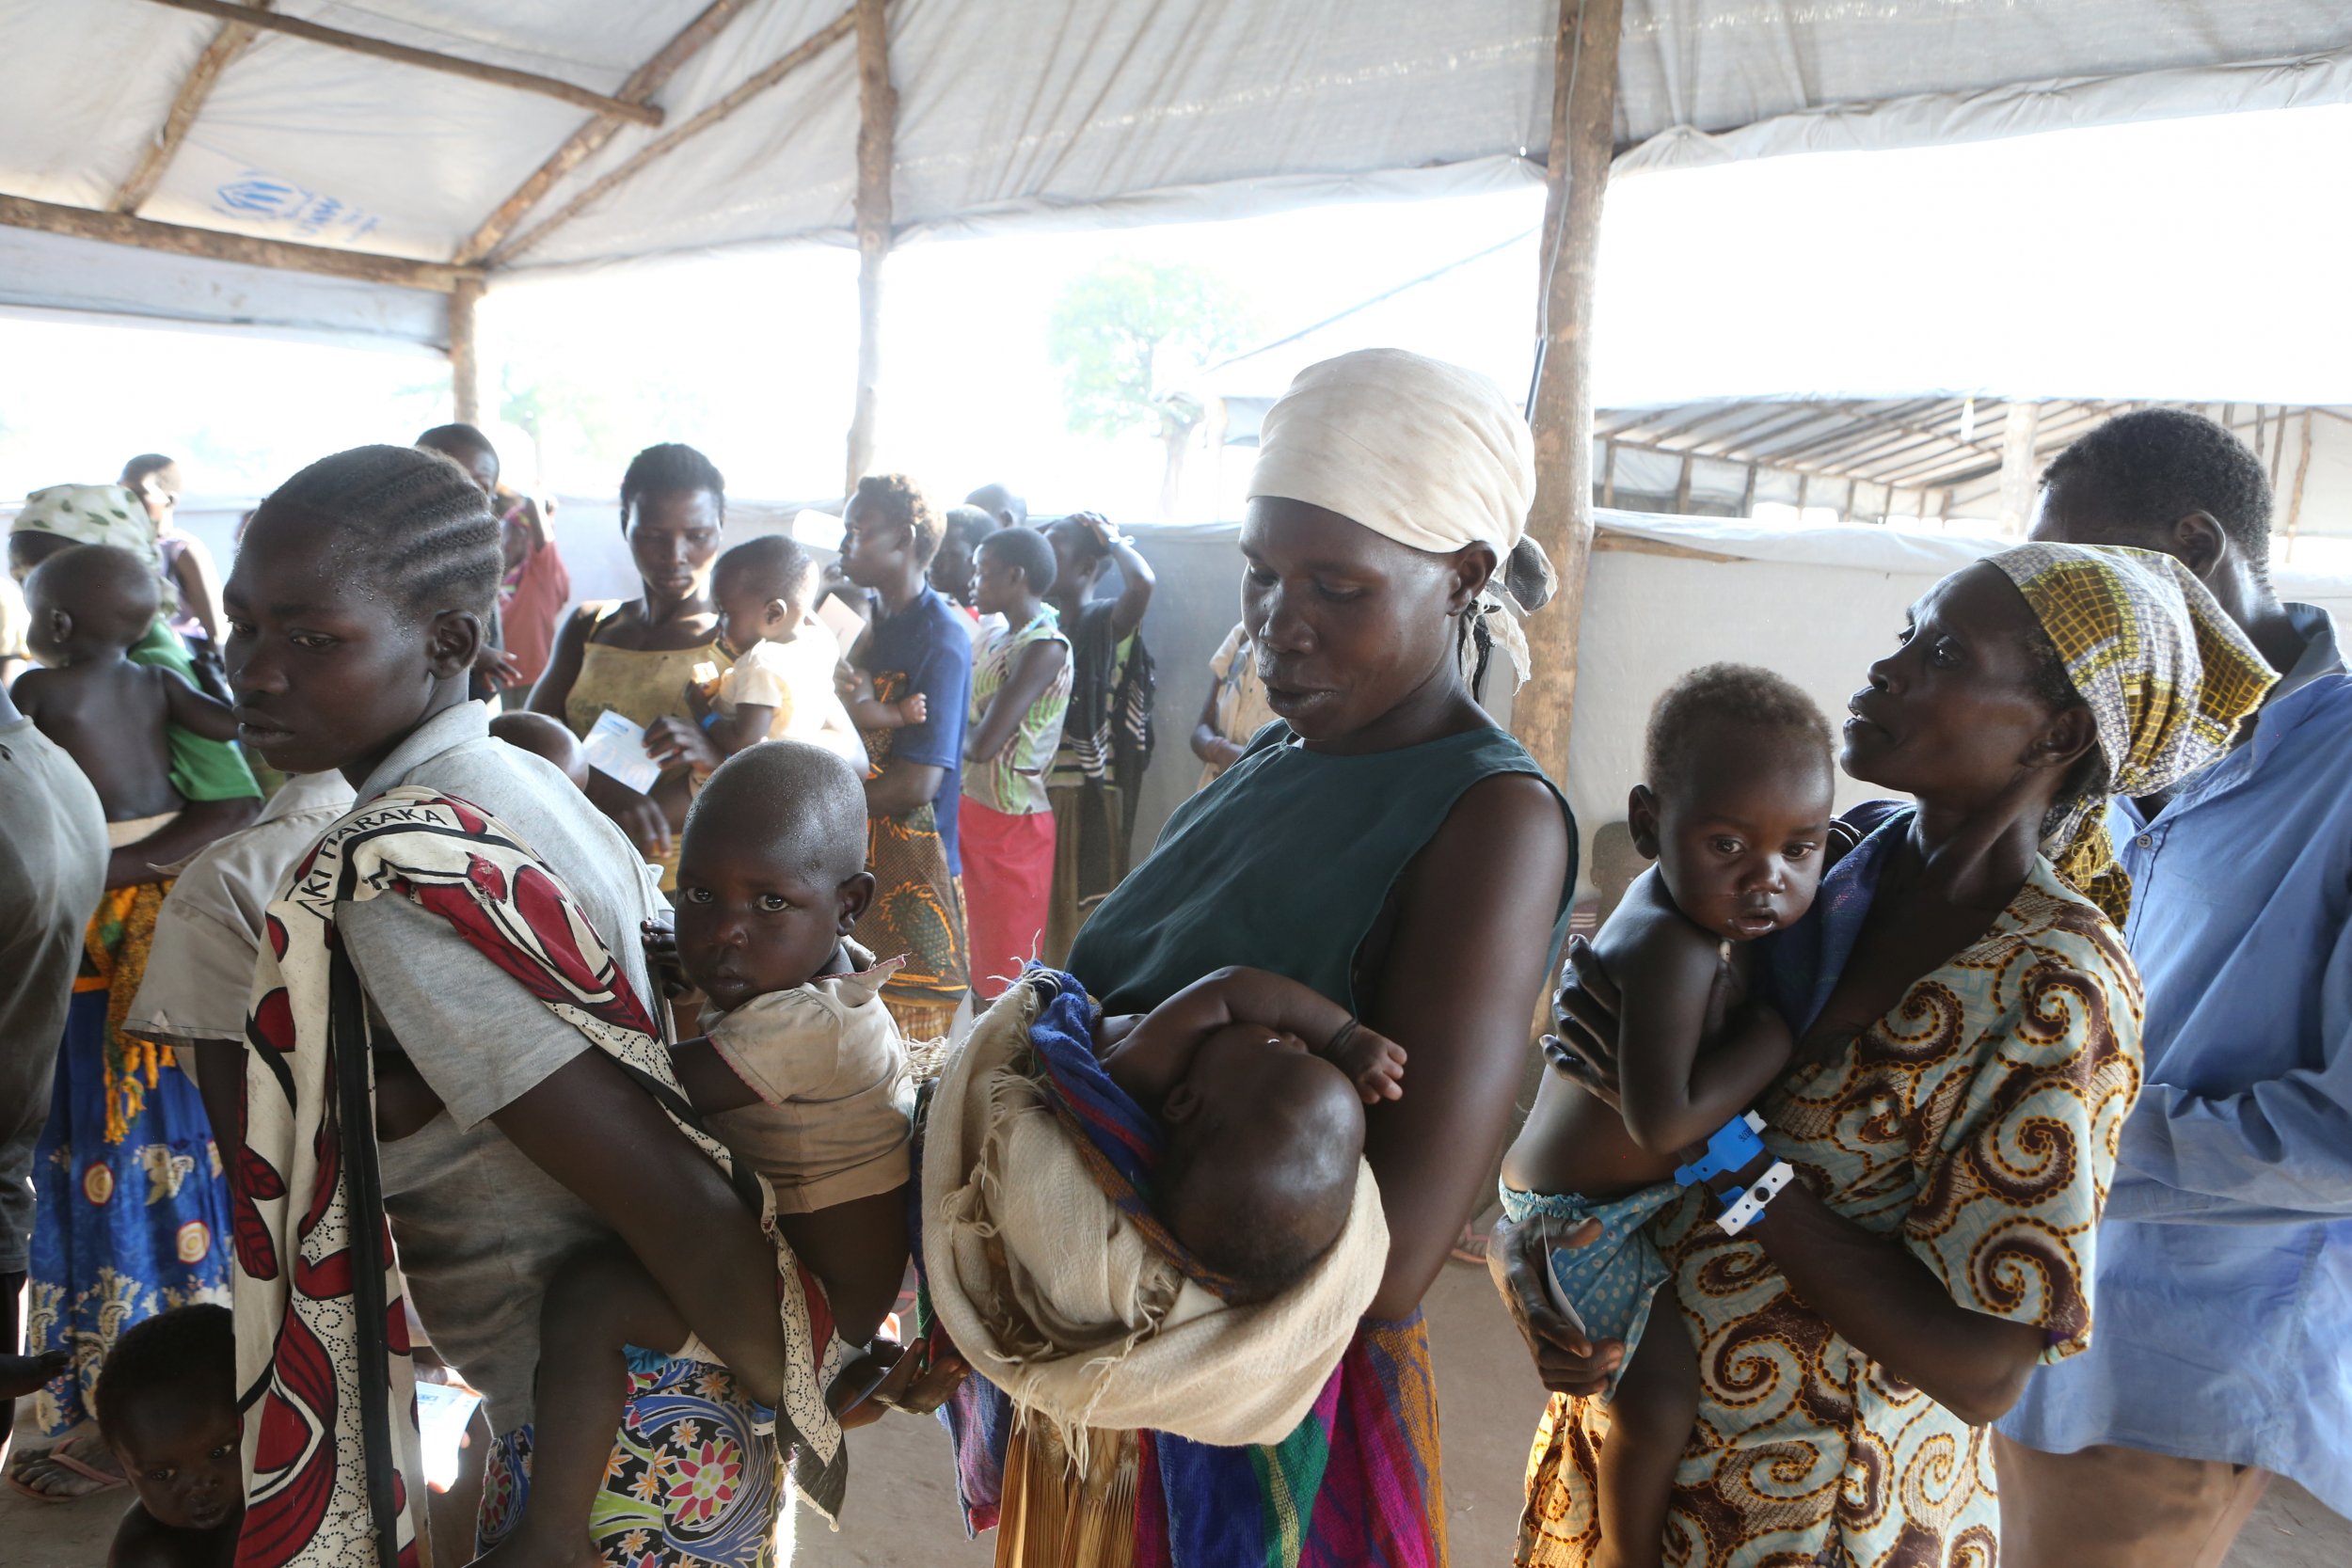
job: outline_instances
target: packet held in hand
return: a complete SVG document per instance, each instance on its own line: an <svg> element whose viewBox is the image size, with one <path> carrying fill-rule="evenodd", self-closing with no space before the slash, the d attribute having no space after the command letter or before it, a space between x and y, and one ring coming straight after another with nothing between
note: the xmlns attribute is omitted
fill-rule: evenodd
<svg viewBox="0 0 2352 1568"><path fill-rule="evenodd" d="M643 728L609 707L601 712L581 743L581 754L590 767L641 794L648 794L660 778L660 768L645 752Z"/></svg>

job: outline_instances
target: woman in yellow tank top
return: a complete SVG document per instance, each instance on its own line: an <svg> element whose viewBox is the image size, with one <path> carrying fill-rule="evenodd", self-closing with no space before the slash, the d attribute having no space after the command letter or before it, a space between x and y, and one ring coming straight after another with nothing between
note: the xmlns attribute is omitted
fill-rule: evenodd
<svg viewBox="0 0 2352 1568"><path fill-rule="evenodd" d="M669 443L647 448L631 462L621 485L621 521L643 583L640 598L583 605L563 627L528 706L558 719L583 738L608 707L645 729L646 752L666 767L648 796L597 770L590 773L589 798L620 826L649 862L662 866L665 890L674 881L677 839L691 798L691 769L681 764L668 727L693 724L685 691L697 665L732 663L719 638L708 578L723 537L723 478L707 457L688 445Z"/></svg>

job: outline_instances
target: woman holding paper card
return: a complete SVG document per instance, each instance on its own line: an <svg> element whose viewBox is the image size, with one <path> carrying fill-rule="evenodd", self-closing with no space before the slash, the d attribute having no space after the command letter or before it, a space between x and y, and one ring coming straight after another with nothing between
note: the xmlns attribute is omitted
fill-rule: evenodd
<svg viewBox="0 0 2352 1568"><path fill-rule="evenodd" d="M722 644L709 575L721 543L724 508L723 477L704 454L681 443L665 443L640 451L624 475L620 516L644 589L636 600L583 604L561 630L545 672L531 695L530 709L558 718L585 741L608 710L643 733L665 716L693 721L686 692L698 664L723 670L732 662ZM664 765L654 784L642 790L600 768L591 773L590 800L619 826L646 859L662 866L665 890L674 880L677 838L691 797L691 768L652 741L640 739L648 756Z"/></svg>

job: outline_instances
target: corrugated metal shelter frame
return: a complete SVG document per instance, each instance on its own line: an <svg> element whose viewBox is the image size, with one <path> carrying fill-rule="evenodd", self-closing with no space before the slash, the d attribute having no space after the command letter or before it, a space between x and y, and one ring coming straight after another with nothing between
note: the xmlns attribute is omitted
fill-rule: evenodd
<svg viewBox="0 0 2352 1568"><path fill-rule="evenodd" d="M448 348L462 418L475 411L472 304L497 276L716 246L814 239L859 245L865 342L851 457L870 449L880 374L874 348L884 255L910 233L1218 215L1354 196L1460 190L1549 176L1546 284L1534 319L1544 354L1534 411L1542 479L1534 528L1565 570L1562 605L1529 626L1540 671L1520 729L1549 766L1564 767L1582 562L1591 535L1589 347L1594 245L1609 172L1813 150L1897 147L2138 119L2352 100L2352 11L2330 0L0 0L0 304L403 339ZM255 268L310 274L303 288L260 286Z"/></svg>

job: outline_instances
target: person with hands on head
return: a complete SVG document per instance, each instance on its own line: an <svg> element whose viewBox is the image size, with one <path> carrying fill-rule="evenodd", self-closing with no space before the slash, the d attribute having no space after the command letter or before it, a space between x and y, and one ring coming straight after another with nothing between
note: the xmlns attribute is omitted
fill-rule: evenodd
<svg viewBox="0 0 2352 1568"><path fill-rule="evenodd" d="M1045 955L1048 963L1059 963L1093 905L1119 884L1128 867L1134 815L1150 752L1152 663L1139 632L1157 580L1151 567L1132 542L1098 512L1079 512L1043 526L1057 561L1051 601L1072 650L1073 686L1060 741L1045 779L1056 819L1056 864ZM1105 568L1117 565L1121 590L1114 599L1098 600L1092 594Z"/></svg>
<svg viewBox="0 0 2352 1568"><path fill-rule="evenodd" d="M610 1481L615 1508L674 1513L743 1545L739 1562L771 1562L781 1447L798 1442L839 1462L823 1423L758 1436L759 1406L805 1414L812 1370L790 1349L780 1310L802 1297L722 1150L672 1114L681 1103L638 932L665 912L644 863L614 825L541 759L489 737L486 710L465 694L499 573L498 530L479 492L445 463L409 448L373 446L325 458L280 485L258 512L228 585L229 662L243 737L287 772L342 771L362 802L319 841L276 907L253 1016L290 1074L248 1075L237 1290L248 1476L260 1433L335 1418L305 1404L307 1383L274 1355L312 1340L361 1380L401 1376L381 1320L312 1296L310 1275L284 1274L286 1209L246 1206L272 1184L288 1193L293 1219L317 1205L324 1247L374 1170L398 1261L386 1293L405 1288L440 1353L485 1394L497 1441L487 1462L485 1532L494 1539L526 1507L540 1300L563 1259L617 1239L660 1284L708 1355L635 1361L626 1437ZM361 1500L414 1450L398 1433L408 1408L395 1381L382 1427L305 1455L288 1486L249 1492L246 1532L300 1530L287 1563L343 1562L366 1541L393 1551ZM367 1020L373 1116L340 1119L341 1158L327 1166L308 1161L333 1082L317 1064L342 1020ZM740 1485L731 1496L632 1493L636 1474L703 1456L684 1444L679 1422L733 1447ZM365 1247L373 1217L361 1212L343 1245ZM302 1513L303 1497L333 1501L326 1522ZM426 1488L411 1474L405 1494L415 1509Z"/></svg>
<svg viewBox="0 0 2352 1568"><path fill-rule="evenodd" d="M704 454L680 443L663 443L637 453L621 484L621 526L641 578L642 594L632 600L584 604L564 625L527 706L562 720L583 740L608 708L647 731L665 717L692 721L685 693L697 665L732 662L723 646L709 584L724 524L724 478ZM591 774L590 798L661 871L665 889L675 882L677 834L691 799L691 768L675 762L666 768L648 796L598 770ZM666 757L672 749L660 736L646 733L647 755Z"/></svg>
<svg viewBox="0 0 2352 1568"><path fill-rule="evenodd" d="M2118 933L2132 894L2102 825L2108 798L2166 788L2220 756L2272 679L2252 645L2178 562L2146 552L2027 545L1951 575L1915 604L1899 641L1851 700L1841 762L1851 776L1916 797L1848 814L1847 842L1804 921L1774 937L1764 978L1799 1038L1793 1067L1758 1103L1765 1132L1727 1121L1653 1229L1700 1358L1702 1430L1678 1467L1665 1545L1670 1560L1700 1549L1734 1568L1772 1560L1993 1558L1999 1535L1989 1425L2013 1404L2038 1364L2078 1354L2093 1338L2098 1228L2118 1132L2138 1086L2139 980ZM1536 1438L1518 1560L1543 1568L1614 1560L1594 1515L1597 1455L1613 1438L1595 1402L1555 1398ZM1617 1101L1628 1074L1615 1024L1628 992L1582 944L1571 952L1554 1064L1597 1096ZM1548 1385L1581 1394L1602 1382L1623 1346L1592 1342L1581 1354L1539 1331ZM1495 1236L1513 1313L1532 1320L1527 1254L1544 1240L1505 1223Z"/></svg>
<svg viewBox="0 0 2352 1568"><path fill-rule="evenodd" d="M910 1040L944 1037L968 990L964 917L956 881L961 871L958 832L962 754L972 675L970 626L929 583L925 574L940 545L941 522L921 489L904 474L878 474L862 477L845 510L840 566L848 580L871 595L873 623L851 658L884 705L923 699L920 721L863 731L871 768L865 784L869 820L868 867L880 884L855 933L858 942L884 958L906 958L882 992L883 1001Z"/></svg>
<svg viewBox="0 0 2352 1568"><path fill-rule="evenodd" d="M1389 1241L1369 1307L1337 1360L1338 1401L1300 1431L1297 1449L1201 1451L1152 1432L1118 1439L1156 1452L1163 1484L1102 1505L1121 1510L1100 1560L1124 1560L1135 1540L1198 1541L1206 1530L1250 1532L1248 1554L1291 1551L1303 1567L1443 1560L1445 1526L1427 1338L1419 1307L1486 1186L1505 1138L1543 974L1564 928L1573 879L1573 834L1565 802L1533 760L1480 706L1470 679L1485 633L1512 647L1503 596L1540 605L1549 576L1523 528L1534 487L1532 436L1512 402L1483 376L1399 350L1365 350L1309 368L1269 413L1241 540L1240 612L1261 652L1268 699L1285 727L1266 733L1219 784L1179 808L1152 853L1098 909L1071 951L1068 969L1111 1014L1150 1011L1204 975L1233 965L1267 970L1307 986L1411 1054L1406 1092L1365 1110L1364 1157L1377 1184ZM1316 1471L1294 1472L1281 1456L1311 1449L1325 1459ZM1288 1526L1279 1542L1256 1531L1277 1517Z"/></svg>
<svg viewBox="0 0 2352 1568"><path fill-rule="evenodd" d="M2118 798L2107 824L2136 891L2127 939L2147 983L2146 1088L2122 1130L2114 1184L2102 1223L2096 1292L2101 1330L2087 1354L2037 1371L1997 1432L2005 1563L2029 1568L2122 1568L2160 1561L2207 1568L2221 1562L2272 1474L2289 1475L2339 1513L2352 1514L2352 1370L2342 1343L2352 1316L2352 684L2334 621L2317 606L2282 603L2268 576L2273 495L2260 457L2215 421L2181 410L2149 408L2118 417L2074 443L2047 467L2035 540L2160 550L2196 574L2280 677L2232 754L2167 793Z"/></svg>

